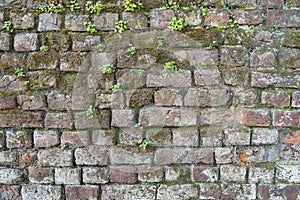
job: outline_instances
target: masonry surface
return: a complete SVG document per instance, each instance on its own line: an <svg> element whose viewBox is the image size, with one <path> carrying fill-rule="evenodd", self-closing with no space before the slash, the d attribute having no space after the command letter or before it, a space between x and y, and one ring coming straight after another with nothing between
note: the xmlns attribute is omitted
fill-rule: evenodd
<svg viewBox="0 0 300 200"><path fill-rule="evenodd" d="M108 0L100 2L106 7L99 13L92 13L84 8L89 2L83 0L54 2L55 10L41 10L42 5L50 5L48 1L16 0L0 0L0 200L110 200L115 199L138 200L253 199L277 199L300 200L300 124L299 120L300 94L300 0L213 0L179 1L173 5L162 0L142 0L143 8L127 13L122 1ZM189 26L181 31L170 30L169 23L174 16L185 19ZM122 33L115 32L115 23L122 19L126 21L128 30ZM175 62L178 70L169 70L164 66L168 62ZM96 32L88 31L85 22L91 22ZM140 146L141 141L148 142L145 147ZM63 9L59 10L57 3L61 4Z"/></svg>

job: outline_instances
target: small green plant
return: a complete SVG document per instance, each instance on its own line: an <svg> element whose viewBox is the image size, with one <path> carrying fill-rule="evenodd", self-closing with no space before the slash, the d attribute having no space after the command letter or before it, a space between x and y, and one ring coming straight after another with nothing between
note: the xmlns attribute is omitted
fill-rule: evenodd
<svg viewBox="0 0 300 200"><path fill-rule="evenodd" d="M176 16L174 17L173 17L169 24L170 24L169 28L172 30L180 31L187 27L188 25L183 18L177 18Z"/></svg>
<svg viewBox="0 0 300 200"><path fill-rule="evenodd" d="M175 62L173 61L169 61L171 62L166 62L164 68L165 70L172 71L178 71L178 69Z"/></svg>
<svg viewBox="0 0 300 200"><path fill-rule="evenodd" d="M238 22L235 20L235 16L234 15L230 15L230 18L228 22L229 22L229 25L231 28L236 27L238 26Z"/></svg>
<svg viewBox="0 0 300 200"><path fill-rule="evenodd" d="M139 0L136 2L132 2L132 0L123 0L123 3L122 4L125 9L125 11L132 12L136 11L134 10L139 10L143 8L143 4L139 1L141 0Z"/></svg>
<svg viewBox="0 0 300 200"><path fill-rule="evenodd" d="M25 86L29 85L30 81L28 80L27 80L23 82L24 86Z"/></svg>
<svg viewBox="0 0 300 200"><path fill-rule="evenodd" d="M144 150L148 147L149 143L146 138L142 138L144 139L138 141L138 144L140 148L144 149Z"/></svg>
<svg viewBox="0 0 300 200"><path fill-rule="evenodd" d="M92 1L87 1L86 5L85 6L86 11L92 14L100 15L101 11L106 7L102 4L97 2L97 4L96 2L94 5Z"/></svg>
<svg viewBox="0 0 300 200"><path fill-rule="evenodd" d="M90 105L88 109L86 111L86 113L85 113L88 118L91 119L93 118L95 111L95 107L94 109L92 105Z"/></svg>
<svg viewBox="0 0 300 200"><path fill-rule="evenodd" d="M206 16L207 12L207 8L202 8L201 11L201 16L204 17Z"/></svg>
<svg viewBox="0 0 300 200"><path fill-rule="evenodd" d="M95 29L95 24L94 24L90 21L88 22L84 22L84 25L88 26L87 27L87 31L91 34L93 34L97 32L96 27Z"/></svg>
<svg viewBox="0 0 300 200"><path fill-rule="evenodd" d="M70 148L68 147L70 146L66 143L62 143L61 145L60 143L60 147L62 150Z"/></svg>
<svg viewBox="0 0 300 200"><path fill-rule="evenodd" d="M22 7L21 10L22 12L26 13L27 12L27 8L26 7Z"/></svg>
<svg viewBox="0 0 300 200"><path fill-rule="evenodd" d="M3 26L3 30L4 29L9 32L13 32L14 30L12 26L12 25L11 21L5 21Z"/></svg>
<svg viewBox="0 0 300 200"><path fill-rule="evenodd" d="M40 5L38 8L39 10L43 12L53 13L60 14L58 13L62 13L66 10L65 9L63 5L59 3L58 4L51 3L44 5Z"/></svg>
<svg viewBox="0 0 300 200"><path fill-rule="evenodd" d="M174 1L170 0L168 0L166 6L166 8L170 8L176 10L178 10L180 7L178 3Z"/></svg>
<svg viewBox="0 0 300 200"><path fill-rule="evenodd" d="M116 84L112 86L111 90L114 92L120 92L123 90L120 88L120 84Z"/></svg>
<svg viewBox="0 0 300 200"><path fill-rule="evenodd" d="M126 26L127 22L124 20L119 20L119 21L115 23L115 32L121 33L125 31L126 29L127 31L127 24Z"/></svg>
<svg viewBox="0 0 300 200"><path fill-rule="evenodd" d="M101 72L105 74L106 72L106 74L110 74L115 72L115 70L112 65L108 64L107 65L103 65L101 68Z"/></svg>
<svg viewBox="0 0 300 200"><path fill-rule="evenodd" d="M70 0L70 3L69 8L71 12L73 12L77 10L80 10L81 8L78 3L77 0Z"/></svg>
<svg viewBox="0 0 300 200"><path fill-rule="evenodd" d="M45 52L47 52L49 49L49 47L45 45L44 45L40 47L40 51Z"/></svg>
<svg viewBox="0 0 300 200"><path fill-rule="evenodd" d="M138 72L139 77L140 76L144 76L145 73L143 69L139 69Z"/></svg>
<svg viewBox="0 0 300 200"><path fill-rule="evenodd" d="M17 77L22 78L20 77L25 77L25 72L24 74L23 69L19 68L15 70L15 75L16 73Z"/></svg>
<svg viewBox="0 0 300 200"><path fill-rule="evenodd" d="M134 55L136 52L136 47L135 47L131 45L130 46L127 50L127 51L129 54Z"/></svg>

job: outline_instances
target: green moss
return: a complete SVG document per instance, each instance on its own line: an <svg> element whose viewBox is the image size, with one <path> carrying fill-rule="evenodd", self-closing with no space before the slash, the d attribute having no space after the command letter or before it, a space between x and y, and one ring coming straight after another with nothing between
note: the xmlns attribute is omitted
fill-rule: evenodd
<svg viewBox="0 0 300 200"><path fill-rule="evenodd" d="M185 34L189 37L195 40L201 44L203 44L203 47L211 46L214 47L218 47L221 45L222 41L222 30L220 30L216 28L206 29L203 28L199 29L192 29L185 31Z"/></svg>

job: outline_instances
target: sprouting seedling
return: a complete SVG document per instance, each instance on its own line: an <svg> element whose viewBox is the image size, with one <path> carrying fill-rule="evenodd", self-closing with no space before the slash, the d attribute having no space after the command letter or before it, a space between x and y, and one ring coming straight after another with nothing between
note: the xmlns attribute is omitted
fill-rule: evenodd
<svg viewBox="0 0 300 200"><path fill-rule="evenodd" d="M15 75L16 73L17 77L22 78L20 77L25 77L25 72L24 74L23 69L19 68L15 70Z"/></svg>
<svg viewBox="0 0 300 200"><path fill-rule="evenodd" d="M134 55L136 52L136 47L135 47L130 44L130 46L127 50L127 51L129 54Z"/></svg>
<svg viewBox="0 0 300 200"><path fill-rule="evenodd" d="M177 18L175 15L170 22L169 25L170 23L169 29L173 30L180 31L187 27L188 25L185 21L185 19L183 18Z"/></svg>
<svg viewBox="0 0 300 200"><path fill-rule="evenodd" d="M88 109L86 111L86 113L85 113L88 118L91 119L93 118L95 110L96 109L92 107L94 106L90 105Z"/></svg>
<svg viewBox="0 0 300 200"><path fill-rule="evenodd" d="M141 0L139 0L135 3L131 1L133 0L123 0L123 4L122 2L124 9L125 7L125 11L132 12L136 11L134 10L139 10L143 8L143 4L139 1Z"/></svg>
<svg viewBox="0 0 300 200"><path fill-rule="evenodd" d="M4 29L9 32L13 32L14 30L12 26L12 22L10 21L5 21L3 26L3 30Z"/></svg>
<svg viewBox="0 0 300 200"><path fill-rule="evenodd" d="M164 68L165 70L172 71L178 71L178 69L176 65L176 62L172 61L168 62L166 62Z"/></svg>
<svg viewBox="0 0 300 200"><path fill-rule="evenodd" d="M148 147L149 143L146 138L142 138L144 139L138 141L138 144L140 148L144 149L144 150Z"/></svg>
<svg viewBox="0 0 300 200"><path fill-rule="evenodd" d="M145 73L143 69L139 69L137 73L138 73L139 76L144 76Z"/></svg>
<svg viewBox="0 0 300 200"><path fill-rule="evenodd" d="M98 3L93 4L93 2L91 1L87 1L85 8L87 12L91 13L91 14L95 13L96 15L100 15L101 11L105 8L105 5L102 4L97 2Z"/></svg>
<svg viewBox="0 0 300 200"><path fill-rule="evenodd" d="M40 51L45 52L47 52L49 49L49 47L45 45L44 45L40 47Z"/></svg>
<svg viewBox="0 0 300 200"><path fill-rule="evenodd" d="M120 88L120 84L116 84L112 86L111 90L114 92L120 92L123 90Z"/></svg>
<svg viewBox="0 0 300 200"><path fill-rule="evenodd" d="M119 21L115 23L115 32L121 33L125 31L126 29L127 31L127 24L126 26L127 22L124 20L119 20Z"/></svg>
<svg viewBox="0 0 300 200"><path fill-rule="evenodd" d="M101 68L101 72L105 74L105 73L110 74L115 72L115 70L112 65L108 64L107 65L103 65Z"/></svg>
<svg viewBox="0 0 300 200"><path fill-rule="evenodd" d="M97 32L96 27L95 29L95 24L94 24L90 21L82 23L87 26L87 31L91 34L93 34Z"/></svg>

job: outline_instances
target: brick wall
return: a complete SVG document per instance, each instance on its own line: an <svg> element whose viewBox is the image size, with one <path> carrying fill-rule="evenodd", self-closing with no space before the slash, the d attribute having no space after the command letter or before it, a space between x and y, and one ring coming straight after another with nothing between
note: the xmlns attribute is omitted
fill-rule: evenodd
<svg viewBox="0 0 300 200"><path fill-rule="evenodd" d="M61 1L62 8L47 1L17 0L13 1L3 0L0 4L0 156L0 199L10 200L61 199L129 199L179 199L300 199L300 125L299 121L300 89L300 5L298 0L270 0L192 1L181 1L177 4L166 6L166 2L159 0L141 1L145 7L133 12L125 11L122 1L108 0L101 2L106 7L98 14L86 9L87 1ZM188 25L183 31L171 31L168 24L174 16L184 18ZM122 33L115 32L115 23L122 19L126 21L128 30ZM165 64L172 61L176 63L177 70L166 70ZM138 144L142 140L149 143L144 148ZM91 22L90 32L84 22ZM42 5L48 5L45 12Z"/></svg>

